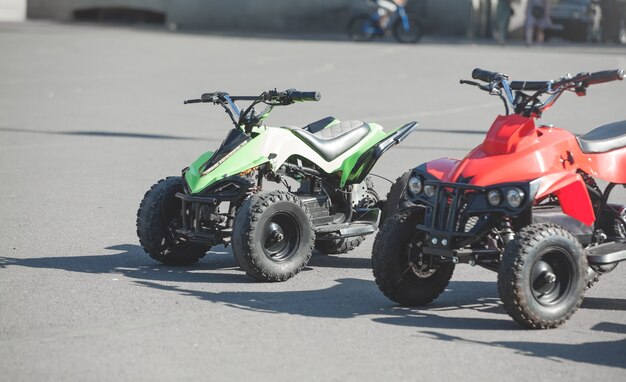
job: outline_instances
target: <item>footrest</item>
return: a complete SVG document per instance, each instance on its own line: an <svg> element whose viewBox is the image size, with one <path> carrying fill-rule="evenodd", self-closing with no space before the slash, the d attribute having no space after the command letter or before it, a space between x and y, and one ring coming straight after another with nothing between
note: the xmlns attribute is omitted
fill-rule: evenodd
<svg viewBox="0 0 626 382"><path fill-rule="evenodd" d="M589 264L595 265L610 264L626 260L626 242L613 242L592 247L586 250L587 259Z"/></svg>
<svg viewBox="0 0 626 382"><path fill-rule="evenodd" d="M343 237L351 237L373 234L377 229L375 225L367 222L352 222L354 223L331 224L314 227L316 234L322 235L334 233L329 239L335 239ZM323 240L323 236L316 239Z"/></svg>

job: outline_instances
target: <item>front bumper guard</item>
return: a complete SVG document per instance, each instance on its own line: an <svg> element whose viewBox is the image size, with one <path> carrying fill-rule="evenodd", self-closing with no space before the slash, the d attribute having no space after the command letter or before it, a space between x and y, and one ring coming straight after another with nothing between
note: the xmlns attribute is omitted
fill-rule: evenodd
<svg viewBox="0 0 626 382"><path fill-rule="evenodd" d="M515 216L521 214L530 204L531 195L529 183L509 183L485 187L461 183L453 183L436 180L430 175L426 173L418 173L424 180L424 186L431 186L436 189L430 198L423 192L414 200L425 206L425 215L424 224L417 225L418 229L427 233L422 251L424 254L441 257L454 262L468 262L477 261L480 256L490 258L499 255L499 251L494 249L472 249L467 247L479 241L500 222L503 216ZM495 207L488 204L486 198L487 193L492 189L505 190L513 187L523 189L527 199L516 209L503 203Z"/></svg>

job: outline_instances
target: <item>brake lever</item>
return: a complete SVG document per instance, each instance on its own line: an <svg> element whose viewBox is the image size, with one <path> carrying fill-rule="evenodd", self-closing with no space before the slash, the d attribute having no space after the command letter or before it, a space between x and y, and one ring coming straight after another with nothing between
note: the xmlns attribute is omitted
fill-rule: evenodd
<svg viewBox="0 0 626 382"><path fill-rule="evenodd" d="M482 90L493 94L492 92L492 88L489 86L481 84L480 83L468 80L460 80L460 84L466 84L478 87Z"/></svg>
<svg viewBox="0 0 626 382"><path fill-rule="evenodd" d="M188 100L184 100L184 104L200 103L205 102L201 99L192 99Z"/></svg>
<svg viewBox="0 0 626 382"><path fill-rule="evenodd" d="M460 80L461 84L475 86L481 90L483 90L489 93L490 94L499 94L493 92L493 87L491 83L488 85L484 85L477 82L466 80Z"/></svg>
<svg viewBox="0 0 626 382"><path fill-rule="evenodd" d="M460 84L466 84L474 86L482 86L478 83L473 81L467 80L462 80L464 79L460 80Z"/></svg>

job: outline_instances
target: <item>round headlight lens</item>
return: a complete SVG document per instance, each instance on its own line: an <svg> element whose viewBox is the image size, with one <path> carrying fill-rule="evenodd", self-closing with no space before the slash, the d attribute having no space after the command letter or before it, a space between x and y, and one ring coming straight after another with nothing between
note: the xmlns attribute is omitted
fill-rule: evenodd
<svg viewBox="0 0 626 382"><path fill-rule="evenodd" d="M497 206L501 203L502 199L502 197L500 191L496 190L492 190L488 192L487 196L487 200L489 204L493 206Z"/></svg>
<svg viewBox="0 0 626 382"><path fill-rule="evenodd" d="M435 186L431 185L426 185L424 188L424 192L428 197L432 197L435 193L436 189Z"/></svg>
<svg viewBox="0 0 626 382"><path fill-rule="evenodd" d="M513 188L507 191L507 196L506 196L508 204L512 207L517 208L521 205L524 199L524 193L521 189L517 188Z"/></svg>
<svg viewBox="0 0 626 382"><path fill-rule="evenodd" d="M423 183L420 177L411 177L408 182L407 187L408 192L413 196L417 196L418 194L422 192L423 187Z"/></svg>

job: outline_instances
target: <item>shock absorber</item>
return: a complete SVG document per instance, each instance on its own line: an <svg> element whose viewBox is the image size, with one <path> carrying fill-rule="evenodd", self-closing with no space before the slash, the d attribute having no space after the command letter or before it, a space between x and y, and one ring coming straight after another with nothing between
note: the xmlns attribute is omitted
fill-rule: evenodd
<svg viewBox="0 0 626 382"><path fill-rule="evenodd" d="M511 221L509 217L505 217L501 222L500 227L500 236L501 236L503 240L505 245L515 238L515 234L512 227Z"/></svg>

